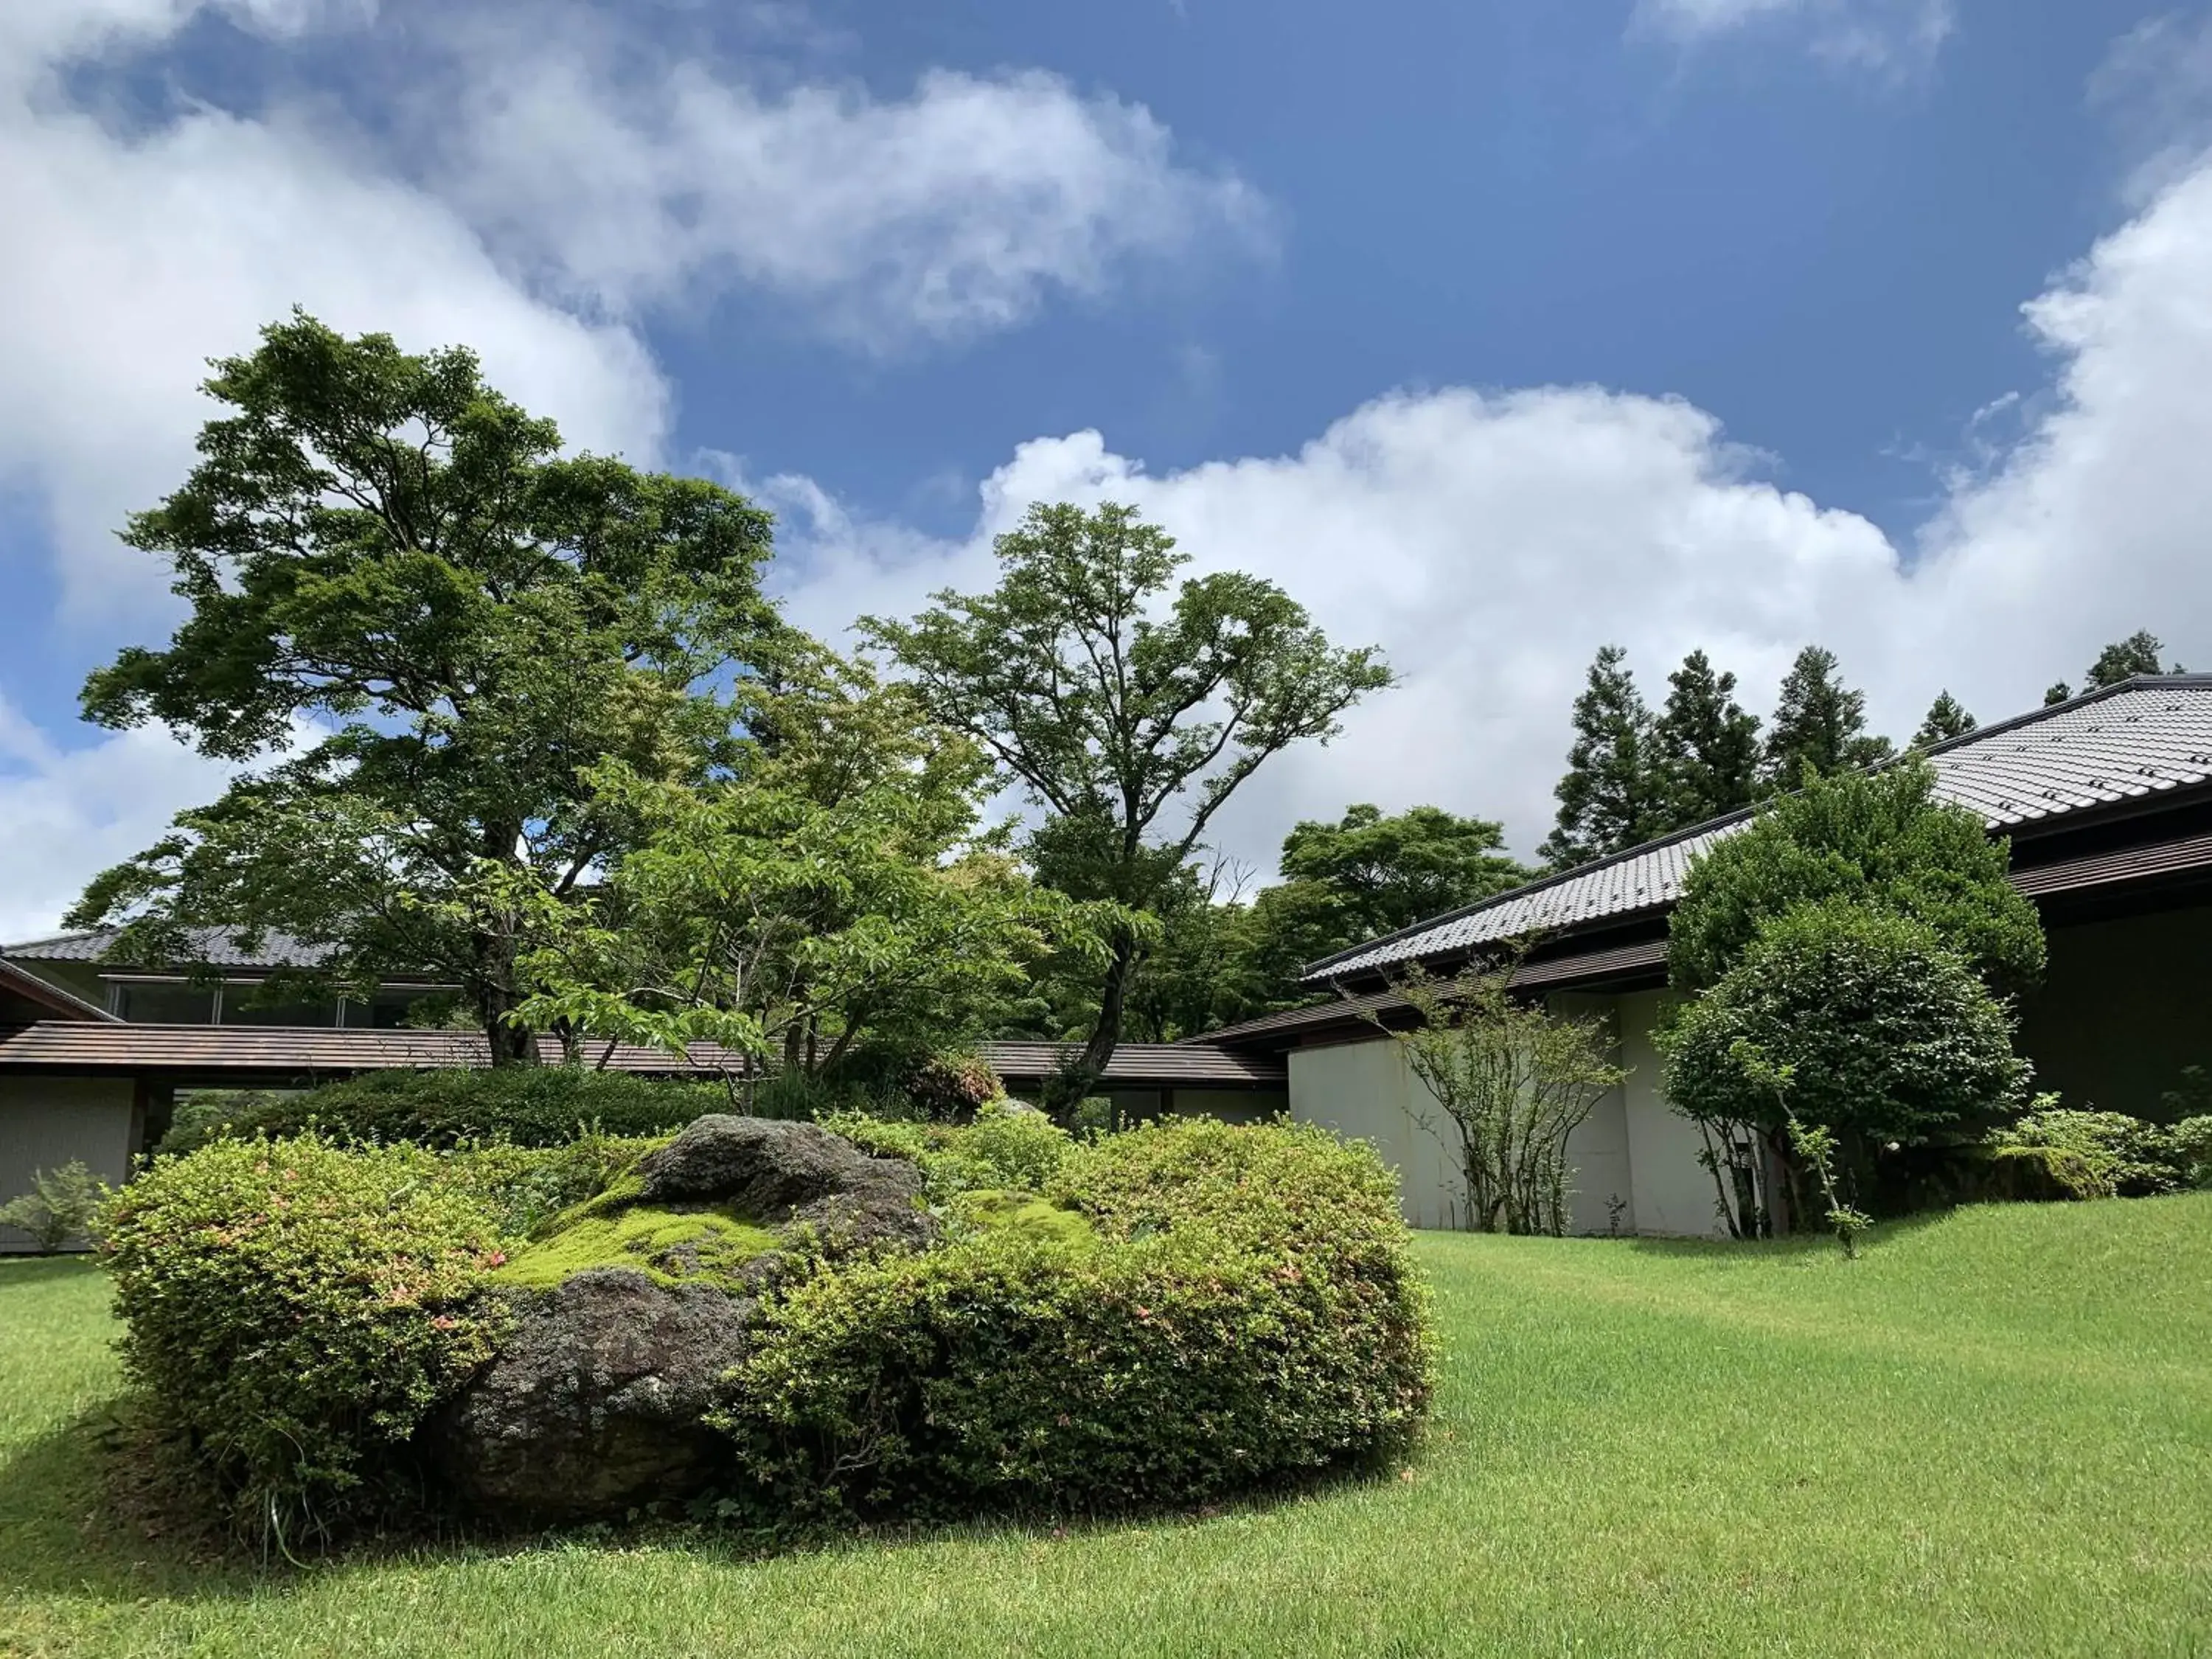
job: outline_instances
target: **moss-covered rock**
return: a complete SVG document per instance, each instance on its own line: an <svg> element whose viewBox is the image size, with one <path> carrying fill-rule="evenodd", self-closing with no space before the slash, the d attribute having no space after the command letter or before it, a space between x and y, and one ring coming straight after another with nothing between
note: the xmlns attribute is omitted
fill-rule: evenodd
<svg viewBox="0 0 2212 1659"><path fill-rule="evenodd" d="M1013 1232L1065 1247L1078 1248L1097 1243L1097 1233L1085 1216L1030 1192L987 1189L961 1193L948 1200L947 1211L956 1227Z"/></svg>
<svg viewBox="0 0 2212 1659"><path fill-rule="evenodd" d="M608 1206L596 1200L508 1260L489 1276L493 1283L505 1287L550 1290L586 1269L604 1267L631 1267L662 1286L702 1281L733 1294L751 1289L763 1259L777 1252L781 1240L770 1229L738 1216L727 1207L679 1209L637 1204Z"/></svg>

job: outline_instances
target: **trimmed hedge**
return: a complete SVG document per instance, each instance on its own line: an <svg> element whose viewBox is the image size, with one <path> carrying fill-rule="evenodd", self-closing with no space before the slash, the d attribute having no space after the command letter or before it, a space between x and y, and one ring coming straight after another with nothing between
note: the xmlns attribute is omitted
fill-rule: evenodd
<svg viewBox="0 0 2212 1659"><path fill-rule="evenodd" d="M944 1516L1000 1510L1090 1511L1197 1503L1397 1449L1416 1429L1431 1395L1434 1360L1425 1291L1413 1265L1393 1179L1370 1151L1310 1127L1243 1127L1196 1120L1145 1128L1070 1150L1049 1184L1049 1200L1084 1227L980 1226L926 1254L840 1265L769 1296L757 1316L759 1342L712 1421L732 1436L757 1488L749 1496L777 1514Z"/></svg>
<svg viewBox="0 0 2212 1659"><path fill-rule="evenodd" d="M145 1419L187 1459L234 1523L274 1538L334 1532L355 1519L391 1510L413 1482L409 1439L418 1425L492 1353L507 1320L504 1304L477 1294L522 1235L549 1215L591 1198L654 1142L590 1137L555 1151L499 1146L441 1154L410 1146L343 1147L311 1136L218 1141L185 1158L166 1158L112 1199L102 1218L104 1257L114 1279L125 1370Z"/></svg>
<svg viewBox="0 0 2212 1659"><path fill-rule="evenodd" d="M721 1084L665 1081L575 1067L548 1066L371 1073L290 1096L245 1092L193 1101L158 1148L164 1153L188 1152L216 1140L294 1136L313 1129L342 1139L448 1147L468 1142L504 1141L525 1147L559 1146L593 1127L609 1135L633 1137L669 1133L705 1114L730 1109Z"/></svg>
<svg viewBox="0 0 2212 1659"><path fill-rule="evenodd" d="M837 1127L868 1151L921 1158L944 1242L916 1255L798 1255L752 1312L755 1346L707 1420L734 1439L745 1473L726 1510L771 1525L881 1515L917 1519L1007 1510L1094 1510L1194 1504L1389 1453L1407 1442L1429 1404L1434 1359L1425 1291L1414 1268L1393 1180L1370 1150L1310 1127L1179 1121L1079 1145L1036 1113L988 1108L970 1125L847 1122ZM412 1437L490 1357L510 1328L528 1234L618 1189L648 1142L590 1136L556 1149L339 1143L312 1134L215 1141L185 1157L166 1157L112 1202L104 1218L130 1381L152 1425L185 1452L233 1523L289 1547L439 1502Z"/></svg>

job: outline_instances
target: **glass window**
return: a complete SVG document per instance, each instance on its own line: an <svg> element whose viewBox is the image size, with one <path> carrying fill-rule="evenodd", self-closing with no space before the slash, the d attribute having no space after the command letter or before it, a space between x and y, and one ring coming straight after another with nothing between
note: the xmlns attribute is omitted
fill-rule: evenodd
<svg viewBox="0 0 2212 1659"><path fill-rule="evenodd" d="M213 988L159 982L131 982L119 985L118 1011L128 1023L208 1024L213 1021Z"/></svg>
<svg viewBox="0 0 2212 1659"><path fill-rule="evenodd" d="M258 988L251 984L231 984L226 986L221 1022L226 1024L291 1027L328 1027L336 1024L336 1000L316 1001L286 1001L257 1006L253 1001Z"/></svg>

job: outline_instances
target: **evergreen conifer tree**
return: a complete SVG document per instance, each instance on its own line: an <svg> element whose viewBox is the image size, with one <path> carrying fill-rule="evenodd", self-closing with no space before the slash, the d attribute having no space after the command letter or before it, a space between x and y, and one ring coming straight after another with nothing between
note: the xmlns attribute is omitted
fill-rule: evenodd
<svg viewBox="0 0 2212 1659"><path fill-rule="evenodd" d="M1925 749L1937 743L1972 732L1979 723L1946 689L1940 692L1911 740L1911 747Z"/></svg>
<svg viewBox="0 0 2212 1659"><path fill-rule="evenodd" d="M1736 680L1733 673L1717 673L1705 651L1693 650L1669 678L1670 695L1653 728L1651 770L1656 774L1658 819L1649 827L1655 835L1698 823L1750 803L1754 798L1759 751L1757 717L1746 712L1733 698Z"/></svg>
<svg viewBox="0 0 2212 1659"><path fill-rule="evenodd" d="M2147 630L2139 630L2131 636L2106 645L2084 675L2084 690L2096 690L2119 684L2135 675L2154 675L2184 672L2178 662L2168 667L2161 665L2162 642Z"/></svg>
<svg viewBox="0 0 2212 1659"><path fill-rule="evenodd" d="M1663 822L1659 789L1651 765L1652 718L1625 664L1626 648L1610 644L1600 649L1573 708L1574 739L1567 768L1555 791L1559 805L1555 829L1539 852L1555 868L1567 868L1637 844L1654 833L1653 825Z"/></svg>
<svg viewBox="0 0 2212 1659"><path fill-rule="evenodd" d="M1798 787L1808 765L1820 776L1864 767L1889 757L1894 750L1887 739L1867 732L1863 693L1840 682L1835 653L1811 644L1800 652L1784 681L1762 757L1762 782L1771 792Z"/></svg>

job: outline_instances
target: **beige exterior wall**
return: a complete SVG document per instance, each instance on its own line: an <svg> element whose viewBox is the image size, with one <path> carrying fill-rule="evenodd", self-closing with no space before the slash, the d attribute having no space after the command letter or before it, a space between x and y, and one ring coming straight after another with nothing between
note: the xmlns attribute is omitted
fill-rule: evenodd
<svg viewBox="0 0 2212 1659"><path fill-rule="evenodd" d="M1607 1020L1614 1030L1619 1061L1630 1073L1623 1085L1605 1095L1567 1143L1572 1186L1568 1228L1577 1233L1628 1232L1708 1236L1722 1231L1715 1212L1712 1179L1697 1161L1700 1143L1694 1126L1672 1111L1660 1085L1660 1064L1650 1037L1665 994L1655 991L1619 996L1562 995L1551 1000L1558 1012ZM1407 1065L1397 1043L1377 1040L1291 1051L1291 1115L1370 1143L1400 1176L1404 1212L1415 1227L1455 1228L1464 1222L1464 1196L1454 1156L1421 1119L1450 1133L1440 1109Z"/></svg>
<svg viewBox="0 0 2212 1659"><path fill-rule="evenodd" d="M126 1176L134 1147L134 1085L130 1079L0 1076L0 1202L27 1191L36 1173L80 1160L103 1181L118 1184ZM29 1248L28 1237L15 1230L0 1228L0 1252L17 1252Z"/></svg>

